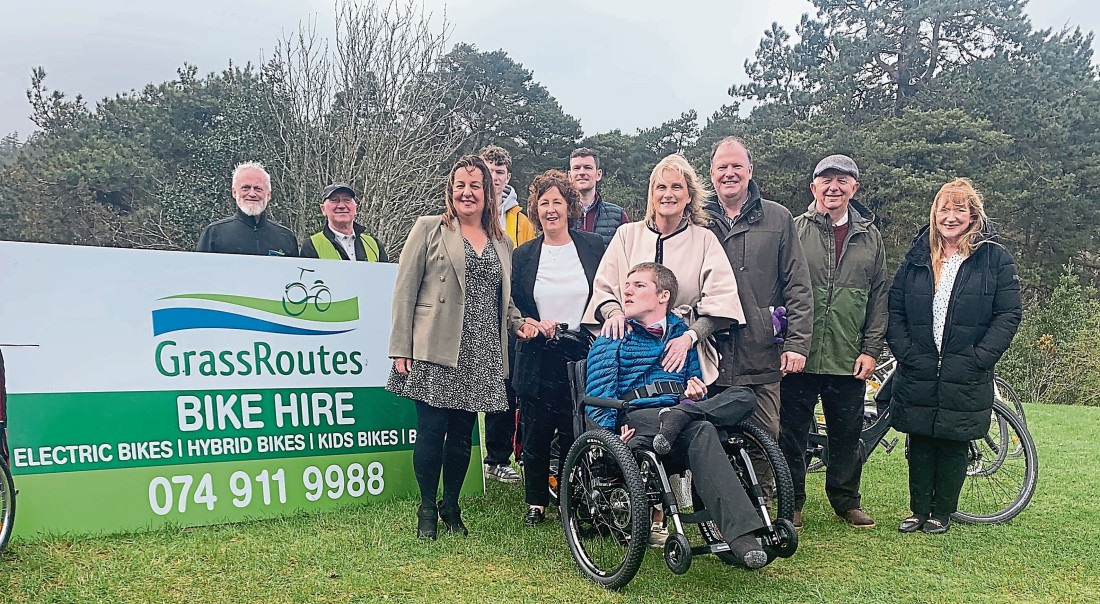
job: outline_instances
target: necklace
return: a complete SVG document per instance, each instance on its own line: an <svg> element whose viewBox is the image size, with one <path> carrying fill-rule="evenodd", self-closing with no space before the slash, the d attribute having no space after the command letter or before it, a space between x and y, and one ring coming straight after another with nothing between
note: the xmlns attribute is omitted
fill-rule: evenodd
<svg viewBox="0 0 1100 604"><path fill-rule="evenodd" d="M563 252L563 250L569 246L572 242L570 241L561 245L552 245L544 243L543 248L546 252L550 263L556 263L558 258Z"/></svg>

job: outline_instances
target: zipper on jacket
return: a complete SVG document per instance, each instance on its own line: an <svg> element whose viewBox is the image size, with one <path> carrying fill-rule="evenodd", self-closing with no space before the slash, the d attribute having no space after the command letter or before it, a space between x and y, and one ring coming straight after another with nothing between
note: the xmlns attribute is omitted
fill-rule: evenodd
<svg viewBox="0 0 1100 604"><path fill-rule="evenodd" d="M825 307L825 326L828 327L828 319L831 309L831 305L833 300L836 271L838 267L837 252L835 248L835 234L833 228L832 221L828 214L824 214L826 225L827 245L829 246L832 253L827 266L827 276L828 286Z"/></svg>

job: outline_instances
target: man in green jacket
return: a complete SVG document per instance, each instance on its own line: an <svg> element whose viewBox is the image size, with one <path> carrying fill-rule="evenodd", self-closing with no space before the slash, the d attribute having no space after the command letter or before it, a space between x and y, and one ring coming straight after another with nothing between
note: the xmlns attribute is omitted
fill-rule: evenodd
<svg viewBox="0 0 1100 604"><path fill-rule="evenodd" d="M300 257L375 262L388 262L387 254L382 244L374 237L366 232L366 228L355 222L357 207L357 195L350 185L343 183L337 183L327 186L323 191L320 209L327 222L321 231L314 234L302 244Z"/></svg>
<svg viewBox="0 0 1100 604"><path fill-rule="evenodd" d="M853 198L859 188L857 163L845 155L830 155L817 164L810 187L816 201L794 221L808 262L814 300L812 345L802 374L786 374L781 385L781 424L780 445L789 464L795 487L795 525L800 528L805 497L805 450L815 405L821 398L829 444L829 462L826 472L825 492L838 518L856 528L874 528L874 520L861 509L860 486L862 463L858 449L862 429L866 378L870 377L883 347L887 323L887 288L884 244L870 212Z"/></svg>

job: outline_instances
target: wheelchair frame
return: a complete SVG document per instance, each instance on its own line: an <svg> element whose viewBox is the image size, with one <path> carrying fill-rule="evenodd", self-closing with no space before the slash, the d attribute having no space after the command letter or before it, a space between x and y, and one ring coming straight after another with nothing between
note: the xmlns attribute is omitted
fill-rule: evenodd
<svg viewBox="0 0 1100 604"><path fill-rule="evenodd" d="M568 547L583 575L594 582L609 589L620 589L635 577L648 546L651 508L663 509L670 531L664 547L664 560L671 571L681 575L689 569L694 555L714 554L727 564L740 565L693 490L693 513L682 512L664 463L651 448L629 448L616 434L602 428L588 429L585 406L598 406L625 411L631 407L626 401L585 397L586 362L570 363L575 441L562 465L559 502L563 529ZM793 512L793 484L784 458L777 445L761 427L745 421L732 429L719 431L727 454L765 526L755 533L770 562L777 557L789 557L796 551L798 538L791 519ZM778 518L772 519L765 493L753 465L749 449L756 448L768 462L774 476ZM692 546L685 534L685 524L698 524L705 545Z"/></svg>

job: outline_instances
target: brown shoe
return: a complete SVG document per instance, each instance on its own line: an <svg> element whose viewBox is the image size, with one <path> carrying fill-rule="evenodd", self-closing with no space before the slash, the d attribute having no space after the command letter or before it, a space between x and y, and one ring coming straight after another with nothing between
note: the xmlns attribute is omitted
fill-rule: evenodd
<svg viewBox="0 0 1100 604"><path fill-rule="evenodd" d="M794 511L792 518L792 522L796 530L800 531L803 527L802 511Z"/></svg>
<svg viewBox="0 0 1100 604"><path fill-rule="evenodd" d="M874 528L876 525L873 519L860 508L854 508L847 511L843 516L837 515L837 519L844 521L850 526L857 528Z"/></svg>

